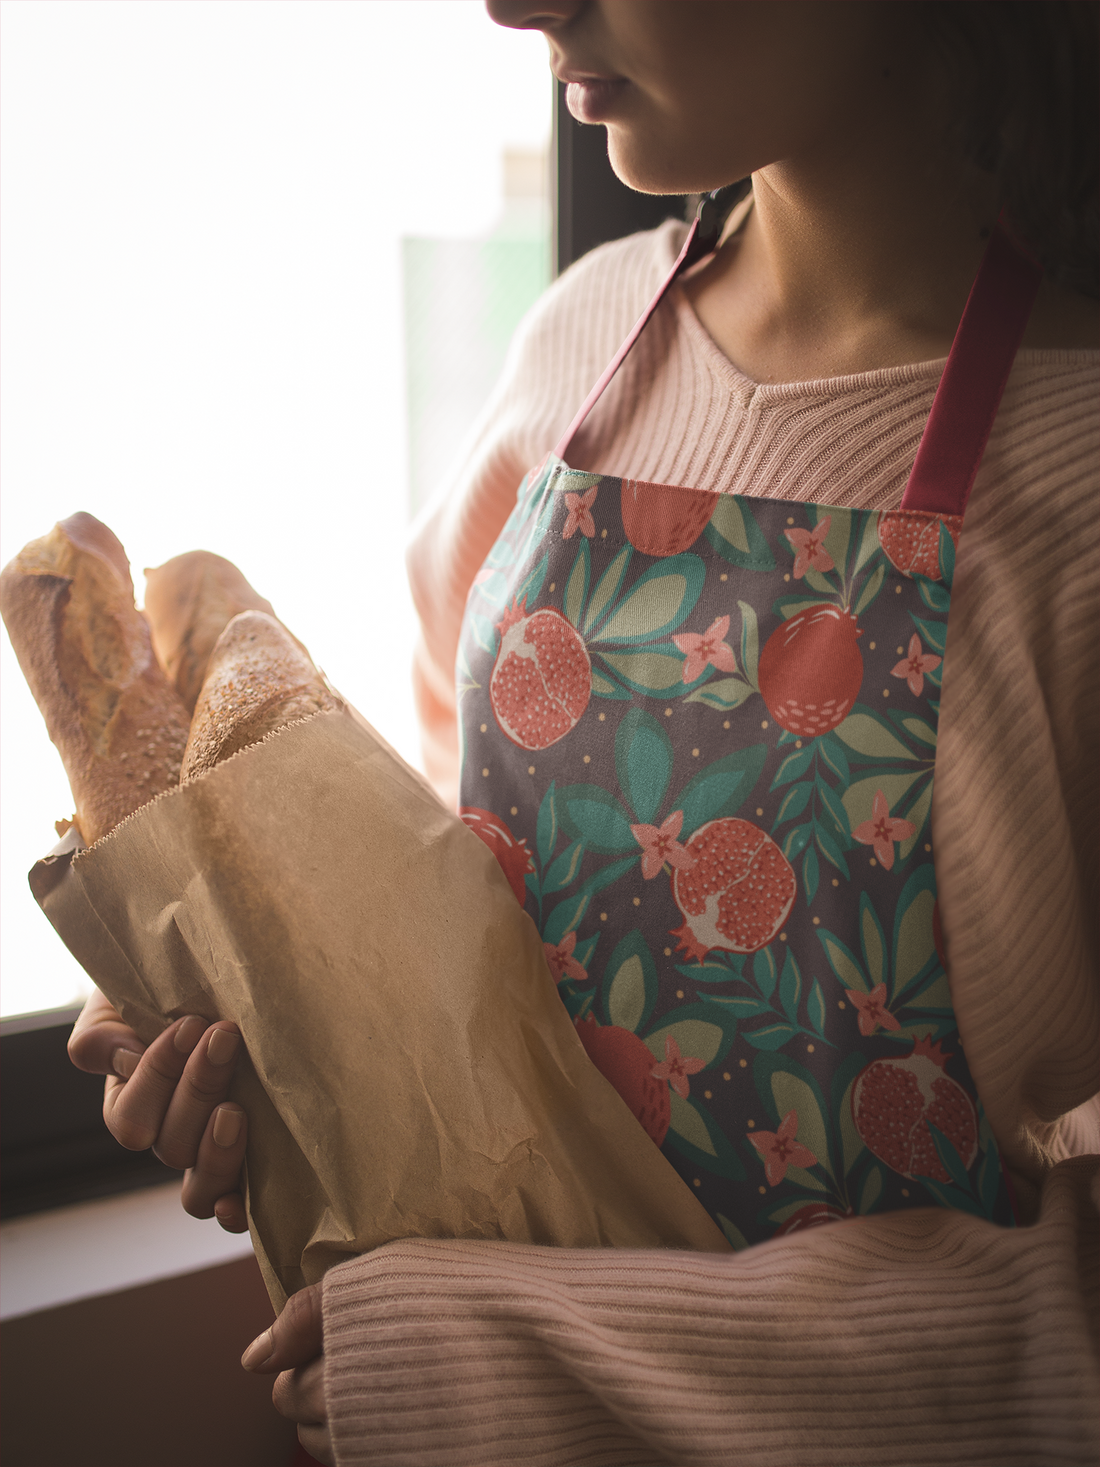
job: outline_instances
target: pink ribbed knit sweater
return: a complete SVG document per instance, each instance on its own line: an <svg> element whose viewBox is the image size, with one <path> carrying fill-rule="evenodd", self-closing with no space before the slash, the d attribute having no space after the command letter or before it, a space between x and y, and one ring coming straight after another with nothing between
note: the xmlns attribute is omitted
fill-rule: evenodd
<svg viewBox="0 0 1100 1467"><path fill-rule="evenodd" d="M326 1391L339 1464L758 1464L770 1467L1095 1463L1098 1158L1097 966L1097 497L1099 352L1021 351L979 474L959 549L945 670L932 829L953 996L972 1073L1012 1175L1027 1226L1009 1232L950 1211L917 1211L837 1223L730 1256L566 1250L444 1240L396 1243L334 1269L325 1280ZM943 363L939 361L823 381L756 386L720 353L675 289L573 446L569 459L580 468L731 492L874 508L898 505ZM684 227L671 223L590 254L548 292L520 332L501 383L453 481L418 526L408 561L424 635L415 670L430 773L452 799L458 778L453 666L466 591L510 510L521 475L547 452L672 261Z"/></svg>

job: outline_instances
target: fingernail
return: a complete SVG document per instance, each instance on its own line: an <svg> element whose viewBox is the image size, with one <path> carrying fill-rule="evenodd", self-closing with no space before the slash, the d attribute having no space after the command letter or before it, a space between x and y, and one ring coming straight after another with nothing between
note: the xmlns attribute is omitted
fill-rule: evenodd
<svg viewBox="0 0 1100 1467"><path fill-rule="evenodd" d="M115 1074L124 1079L129 1079L136 1069L140 1056L128 1049L118 1048L112 1056L112 1066Z"/></svg>
<svg viewBox="0 0 1100 1467"><path fill-rule="evenodd" d="M273 1338L270 1328L251 1343L242 1356L241 1363L246 1370L254 1370L267 1361L273 1352Z"/></svg>
<svg viewBox="0 0 1100 1467"><path fill-rule="evenodd" d="M228 1063L236 1053L240 1037L238 1033L218 1029L212 1034L207 1046L207 1058L211 1064L218 1066Z"/></svg>
<svg viewBox="0 0 1100 1467"><path fill-rule="evenodd" d="M184 1019L179 1026L174 1036L174 1047L182 1054L190 1054L194 1049L208 1026L207 1021L195 1014Z"/></svg>
<svg viewBox="0 0 1100 1467"><path fill-rule="evenodd" d="M219 1147L227 1149L233 1146L236 1142L240 1133L242 1112L225 1106L221 1106L216 1110L212 1134L214 1141Z"/></svg>

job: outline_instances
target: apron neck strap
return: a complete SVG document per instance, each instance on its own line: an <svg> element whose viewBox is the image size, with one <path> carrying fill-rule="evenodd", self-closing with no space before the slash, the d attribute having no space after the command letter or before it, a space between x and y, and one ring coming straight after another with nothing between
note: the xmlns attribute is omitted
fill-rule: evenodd
<svg viewBox="0 0 1100 1467"><path fill-rule="evenodd" d="M1014 243L1000 219L993 231L964 309L902 500L902 509L962 516L1042 277L1041 267ZM681 274L716 249L727 216L746 191L743 182L713 192L704 199L676 261L617 352L588 395L552 452L558 459L567 460L572 441L672 285Z"/></svg>
<svg viewBox="0 0 1100 1467"><path fill-rule="evenodd" d="M902 500L901 509L963 516L1013 362L1025 330L1042 277L1041 266L1013 242L1001 217L993 231L961 317Z"/></svg>
<svg viewBox="0 0 1100 1467"><path fill-rule="evenodd" d="M716 249L726 220L732 208L747 191L745 181L715 191L704 198L674 264L613 358L589 393L552 452L558 459L566 460L573 439L634 345L648 321L678 276Z"/></svg>

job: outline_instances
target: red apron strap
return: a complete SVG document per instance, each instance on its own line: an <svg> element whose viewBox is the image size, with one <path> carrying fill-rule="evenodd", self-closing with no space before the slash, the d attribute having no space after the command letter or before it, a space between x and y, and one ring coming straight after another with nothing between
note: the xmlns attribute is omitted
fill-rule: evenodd
<svg viewBox="0 0 1100 1467"><path fill-rule="evenodd" d="M962 516L1042 277L1041 267L1014 244L1000 221L994 229L970 293L941 378L901 504L902 509Z"/></svg>
<svg viewBox="0 0 1100 1467"><path fill-rule="evenodd" d="M741 183L714 191L703 200L676 261L615 355L588 395L553 451L556 457L565 461L573 438L629 353L645 326L676 278L684 271L716 249L729 209L745 191Z"/></svg>

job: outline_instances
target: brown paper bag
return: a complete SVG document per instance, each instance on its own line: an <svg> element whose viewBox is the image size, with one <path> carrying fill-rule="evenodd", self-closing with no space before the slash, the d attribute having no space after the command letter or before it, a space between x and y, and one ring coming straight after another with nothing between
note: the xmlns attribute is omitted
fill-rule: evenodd
<svg viewBox="0 0 1100 1467"><path fill-rule="evenodd" d="M173 1018L190 1013L237 1022L248 1050L233 1092L248 1113L247 1202L254 1245L275 1306L340 1260L405 1236L495 1238L563 1246L672 1247L727 1251L727 1241L584 1052L545 963L541 940L488 849L357 713L347 708L298 723L149 804L89 850L60 849L30 873L34 893L69 948L138 1034L148 1042Z"/></svg>

